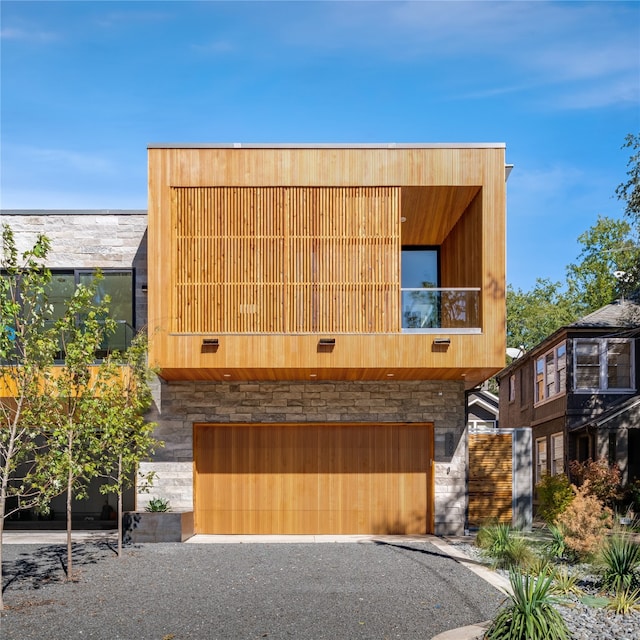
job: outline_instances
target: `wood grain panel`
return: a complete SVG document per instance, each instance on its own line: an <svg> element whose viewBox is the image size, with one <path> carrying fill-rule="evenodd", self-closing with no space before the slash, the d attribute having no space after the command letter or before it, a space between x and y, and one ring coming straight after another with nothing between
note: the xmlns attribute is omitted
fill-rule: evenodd
<svg viewBox="0 0 640 640"><path fill-rule="evenodd" d="M395 370L406 379L421 375L433 380L444 371L448 380L465 376L469 387L503 367L505 347L505 179L503 145L472 146L442 148L154 148L149 150L149 311L150 359L168 378L221 379L230 370L243 379L305 379L298 376L322 369L332 379L375 379ZM452 338L452 345L447 351L433 352L429 334L417 337L401 334L399 306L399 233L406 244L430 243L441 238L441 274L443 287L480 287L479 334ZM305 330L311 334L344 333L346 347L318 355L314 344L305 342ZM215 337L226 331L223 344L216 354L201 352L202 337ZM350 194L347 216L339 201L341 190ZM424 209L432 209L424 219L413 219ZM178 192L194 191L184 199Z"/></svg>
<svg viewBox="0 0 640 640"><path fill-rule="evenodd" d="M469 513L468 520L470 525L478 526L491 521L512 523L512 481L513 477L512 452L512 435L508 433L504 434L469 434Z"/></svg>
<svg viewBox="0 0 640 640"><path fill-rule="evenodd" d="M431 462L433 455L433 426L429 424L268 424L194 425L194 443L196 531L200 533L267 534L427 533L432 530L432 509Z"/></svg>
<svg viewBox="0 0 640 640"><path fill-rule="evenodd" d="M383 332L398 331L399 315L384 312L388 307L397 308L399 293L399 190L387 188L292 189L262 188L174 188L175 243L172 261L175 320L172 330L177 333L254 333Z"/></svg>
<svg viewBox="0 0 640 640"><path fill-rule="evenodd" d="M402 245L427 245L438 246L442 244L476 195L480 191L480 186L453 187L449 186L437 186L433 187L403 187L401 191L402 205Z"/></svg>

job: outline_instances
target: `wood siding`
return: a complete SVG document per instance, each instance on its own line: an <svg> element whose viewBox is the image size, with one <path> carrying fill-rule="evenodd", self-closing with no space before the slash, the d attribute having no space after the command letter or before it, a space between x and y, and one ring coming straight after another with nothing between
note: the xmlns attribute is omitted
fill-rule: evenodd
<svg viewBox="0 0 640 640"><path fill-rule="evenodd" d="M341 380L420 379L465 380L468 389L492 375L504 365L505 197L504 147L480 148L149 148L149 311L150 361L168 379L250 380L319 379ZM480 287L479 304L467 315L479 329L475 332L434 330L452 339L449 348L433 348L433 334L403 334L400 325L400 253L402 245L441 247L441 278L443 287ZM335 349L318 350L318 338L336 336ZM205 338L219 338L219 349L203 349Z"/></svg>
<svg viewBox="0 0 640 640"><path fill-rule="evenodd" d="M512 463L512 436L509 432L505 434L469 434L469 456L468 521L470 526L479 526L491 521L497 521L512 524L512 488L513 484Z"/></svg>
<svg viewBox="0 0 640 640"><path fill-rule="evenodd" d="M433 426L429 424L307 424L265 425L194 425L195 528L197 533L220 534L341 534L389 533L420 534L433 532L432 488Z"/></svg>
<svg viewBox="0 0 640 640"><path fill-rule="evenodd" d="M179 333L385 333L399 331L399 314L389 312L399 308L399 190L390 188L175 188L173 196L176 237L172 289L175 293L173 331Z"/></svg>

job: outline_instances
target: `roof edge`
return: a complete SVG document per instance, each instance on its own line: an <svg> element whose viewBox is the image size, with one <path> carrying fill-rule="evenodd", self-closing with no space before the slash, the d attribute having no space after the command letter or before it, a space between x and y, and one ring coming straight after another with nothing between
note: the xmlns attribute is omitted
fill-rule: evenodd
<svg viewBox="0 0 640 640"><path fill-rule="evenodd" d="M34 215L32 216L43 215L147 215L148 209L0 209L0 215L5 216Z"/></svg>
<svg viewBox="0 0 640 640"><path fill-rule="evenodd" d="M359 143L230 143L149 143L146 149L453 149L458 148L462 149L483 148L506 148L506 143L498 142L488 143Z"/></svg>

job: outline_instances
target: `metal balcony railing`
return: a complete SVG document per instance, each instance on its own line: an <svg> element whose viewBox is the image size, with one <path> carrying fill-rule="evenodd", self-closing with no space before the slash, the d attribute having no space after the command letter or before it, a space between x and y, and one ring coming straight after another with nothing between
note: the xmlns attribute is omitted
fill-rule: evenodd
<svg viewBox="0 0 640 640"><path fill-rule="evenodd" d="M401 293L401 326L403 332L432 332L436 330L450 330L462 332L481 332L480 313L480 288L402 288Z"/></svg>

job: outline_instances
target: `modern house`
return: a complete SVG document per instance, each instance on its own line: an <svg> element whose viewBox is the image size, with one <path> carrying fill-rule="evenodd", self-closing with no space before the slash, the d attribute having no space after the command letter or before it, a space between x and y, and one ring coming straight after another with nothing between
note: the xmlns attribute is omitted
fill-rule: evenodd
<svg viewBox="0 0 640 640"><path fill-rule="evenodd" d="M640 404L638 364L640 355L640 306L633 301L625 300L612 303L557 331L498 374L500 385L499 399L501 427L531 427L533 441L532 480L535 485L547 474L569 473L569 461L604 458L620 467L624 483L640 478Z"/></svg>
<svg viewBox="0 0 640 640"><path fill-rule="evenodd" d="M9 225L13 230L17 247L20 253L31 248L39 233L46 235L52 243L47 263L52 273L50 297L55 313L62 312L64 302L73 292L77 283L89 281L96 269L100 268L104 276L99 290L102 295L109 295L111 299L110 309L112 317L117 321L117 329L106 346L113 349L122 349L128 346L135 332L145 328L147 320L146 288L147 276L146 236L147 210L0 210L0 223ZM74 506L74 516L80 519L99 517L106 498L97 490L102 481L96 480L91 488L89 499L80 501ZM65 496L60 496L52 501L52 516L63 517L66 509ZM125 509L135 508L135 492L126 492L125 497ZM30 517L29 513L22 513L20 517ZM116 506L113 498L111 505Z"/></svg>
<svg viewBox="0 0 640 640"><path fill-rule="evenodd" d="M433 145L159 145L149 147L149 304L150 360L161 376L158 400L159 435L167 444L154 464L159 486L180 507L194 509L197 533L449 533L463 530L466 506L465 393L503 367L505 347L505 150L502 144Z"/></svg>
<svg viewBox="0 0 640 640"><path fill-rule="evenodd" d="M82 270L98 267L126 273L131 293L131 314L122 319L133 327L148 327L151 364L159 372L151 415L165 444L143 468L157 472L153 491L135 496L138 508L155 496L169 499L174 510L193 511L197 533L462 533L467 509L467 444L465 394L504 367L505 342L505 146L501 144L410 144L334 145L154 144L148 148L149 184L148 216L143 212L7 212L19 238L41 230L51 237L55 252L51 266L82 278Z"/></svg>

